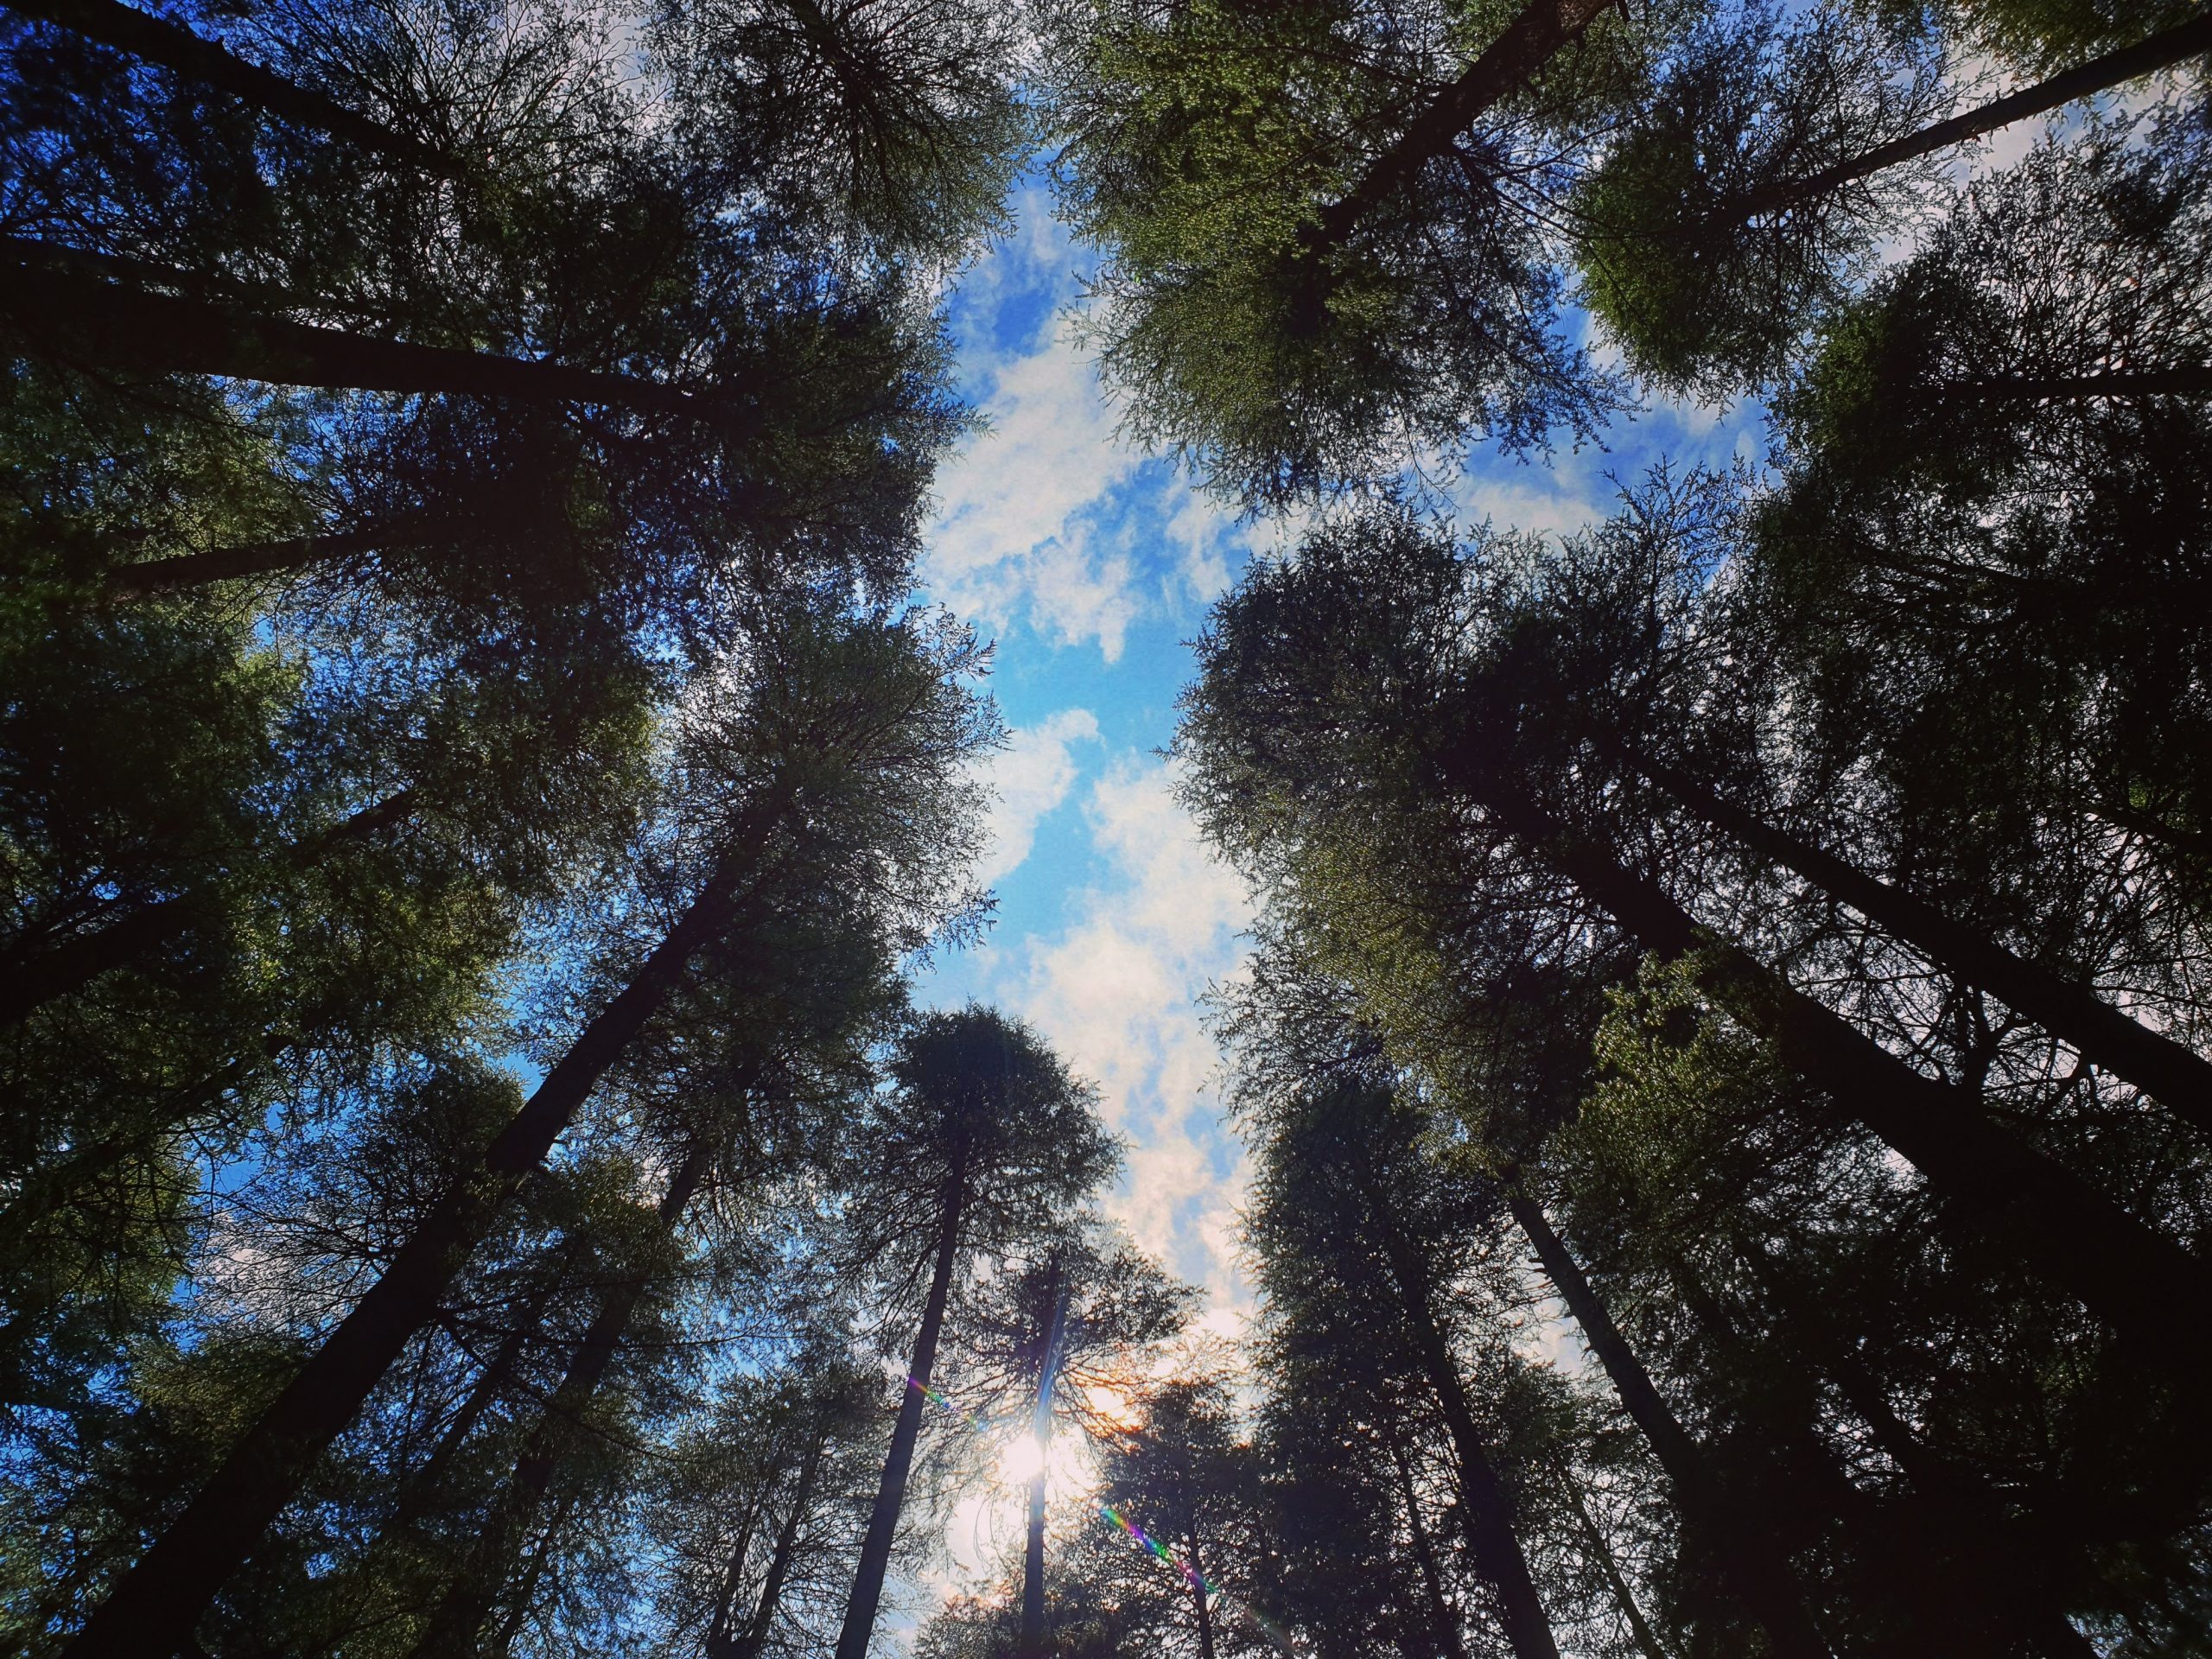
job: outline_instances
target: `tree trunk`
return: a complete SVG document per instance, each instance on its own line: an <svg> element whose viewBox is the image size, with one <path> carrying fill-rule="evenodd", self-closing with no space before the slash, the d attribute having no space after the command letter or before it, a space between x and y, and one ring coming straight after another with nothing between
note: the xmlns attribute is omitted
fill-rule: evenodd
<svg viewBox="0 0 2212 1659"><path fill-rule="evenodd" d="M2076 1049L2083 1057L2158 1099L2199 1128L2212 1132L2212 1065L2175 1039L2144 1027L2084 987L2067 982L1973 929L1955 924L1936 906L1887 884L1723 798L1703 783L1626 745L1604 745L1708 823L1735 836L1764 857L1782 865L1855 910L1958 978L1990 993Z"/></svg>
<svg viewBox="0 0 2212 1659"><path fill-rule="evenodd" d="M1595 1561L1628 1625L1637 1649L1648 1659L1670 1659L1657 1636L1643 1614L1615 1559L1610 1545L1587 1510L1571 1471L1560 1471L1560 1484Z"/></svg>
<svg viewBox="0 0 2212 1659"><path fill-rule="evenodd" d="M1734 1590L1767 1632L1777 1654L1787 1659L1823 1659L1829 1650L1803 1605L1786 1560L1771 1545L1758 1517L1716 1480L1702 1450L1676 1418L1538 1205L1511 1183L1503 1190L1510 1212L1535 1249L1538 1259L1669 1478L1686 1516L1716 1541Z"/></svg>
<svg viewBox="0 0 2212 1659"><path fill-rule="evenodd" d="M811 1501L814 1484L830 1437L826 1432L812 1443L800 1470L793 1500L778 1535L762 1590L747 1631L733 1648L734 1659L758 1659L766 1644L789 1572L798 1536Z"/></svg>
<svg viewBox="0 0 2212 1659"><path fill-rule="evenodd" d="M1207 1585L1200 1559L1196 1528L1194 1524L1185 1538L1188 1553L1186 1578L1195 1605L1196 1620L1200 1649L1199 1659L1216 1659L1216 1645Z"/></svg>
<svg viewBox="0 0 2212 1659"><path fill-rule="evenodd" d="M98 977L134 962L187 935L205 907L200 894L189 893L137 904L118 899L113 907L124 912L87 933L79 933L29 958L9 963L0 973L0 1028L19 1024L47 1002L74 994Z"/></svg>
<svg viewBox="0 0 2212 1659"><path fill-rule="evenodd" d="M1020 1659L1042 1659L1044 1650L1045 1607L1045 1538L1046 1511L1046 1464L1052 1425L1052 1395L1057 1376L1066 1301L1060 1261L1055 1256L1049 1266L1046 1323L1040 1348L1031 1432L1039 1456L1038 1465L1030 1480L1020 1643Z"/></svg>
<svg viewBox="0 0 2212 1659"><path fill-rule="evenodd" d="M1421 1573L1434 1624L1434 1636L1448 1659L1466 1659L1466 1652L1459 1618L1445 1598L1440 1570L1434 1548L1421 1516L1418 1497L1395 1421L1391 1421L1387 1433L1416 1560Z"/></svg>
<svg viewBox="0 0 2212 1659"><path fill-rule="evenodd" d="M180 1106L201 1106L245 1081L251 1071L247 1062L234 1061L213 1075L171 1091L157 1103L149 1122L137 1124L42 1163L21 1176L7 1207L0 1211L0 1261L23 1248L30 1236L54 1214L68 1206L82 1191L123 1165L149 1159L171 1132Z"/></svg>
<svg viewBox="0 0 2212 1659"><path fill-rule="evenodd" d="M867 1659L918 1430L925 1390L929 1385L958 1251L958 1230L965 1191L957 1179L944 1196L936 1265L878 1494L872 1510L836 1651L836 1659Z"/></svg>
<svg viewBox="0 0 2212 1659"><path fill-rule="evenodd" d="M46 1002L76 993L99 976L129 964L186 936L203 912L207 899L198 889L141 903L118 899L106 907L111 918L87 933L79 933L36 953L0 964L0 1029L20 1023ZM416 798L411 787L359 811L300 846L293 855L302 862L399 821L413 810Z"/></svg>
<svg viewBox="0 0 2212 1659"><path fill-rule="evenodd" d="M2142 1362L2165 1366L2189 1392L2201 1396L2212 1370L2212 1335L2193 1314L2177 1319L2176 1309L2212 1306L2212 1274L2197 1258L2145 1225L2041 1152L1990 1122L1960 1090L1925 1077L1741 949L1700 927L1656 883L1621 866L1606 849L1573 836L1526 798L1475 768L1454 764L1449 772L1508 832L1612 917L1643 949L1667 959L1697 957L1700 988L1773 1046L1781 1060L1916 1168L1945 1207L2061 1284L2135 1347Z"/></svg>
<svg viewBox="0 0 2212 1659"><path fill-rule="evenodd" d="M67 252L16 238L0 240L0 315L42 356L81 366L149 373L184 372L329 389L581 402L700 416L728 412L673 386L630 375L582 370L551 359L531 359L372 337L295 321L231 305L160 293L134 283L92 282L69 264Z"/></svg>
<svg viewBox="0 0 2212 1659"><path fill-rule="evenodd" d="M739 885L781 808L781 797L757 836L727 856L690 907L621 991L590 1021L518 1113L486 1149L478 1168L433 1206L385 1269L138 1561L124 1574L64 1650L70 1659L134 1659L187 1647L200 1618L410 1341L434 1319L440 1301L486 1231L530 1173L539 1166L590 1092L668 995L690 958L734 918Z"/></svg>
<svg viewBox="0 0 2212 1659"><path fill-rule="evenodd" d="M638 1273L609 1287L568 1367L527 1440L498 1506L474 1543L440 1606L412 1649L414 1659L475 1659L483 1625L498 1599L508 1567L543 1504L566 1448L568 1431L582 1421L649 1285L648 1277ZM663 1228L673 1230L713 1163L705 1147L694 1147L673 1176L657 1211Z"/></svg>
<svg viewBox="0 0 2212 1659"><path fill-rule="evenodd" d="M103 577L99 598L105 602L120 603L197 588L219 582L299 569L410 541L404 530L372 526L367 529L238 545L127 564L111 569Z"/></svg>
<svg viewBox="0 0 2212 1659"><path fill-rule="evenodd" d="M1453 1358L1435 1321L1433 1291L1426 1268L1406 1242L1387 1208L1370 1188L1368 1204L1425 1372L1440 1405L1459 1465L1463 1499L1461 1512L1475 1568L1497 1593L1501 1622L1516 1659L1559 1659L1558 1650L1514 1527L1510 1502L1476 1421Z"/></svg>
<svg viewBox="0 0 2212 1659"><path fill-rule="evenodd" d="M1427 162L1450 153L1459 137L1481 115L1529 84L1552 57L1574 41L1617 0L1531 0L1506 29L1451 86L1414 116L1399 138L1373 161L1351 190L1325 209L1304 246L1309 253L1326 253L1343 243L1361 219L1395 190L1410 182Z"/></svg>
<svg viewBox="0 0 2212 1659"><path fill-rule="evenodd" d="M732 1659L737 1639L733 1633L738 1593L741 1588L744 1567L751 1550L755 1529L765 1516L767 1494L761 1491L746 1505L736 1542L731 1553L702 1645L705 1659ZM770 1478L780 1474L779 1469L773 1471Z"/></svg>
<svg viewBox="0 0 2212 1659"><path fill-rule="evenodd" d="M324 95L247 61L181 26L113 0L10 0L11 10L51 22L231 95L280 118L322 130L389 158L447 177L458 175L457 163L437 150L343 106Z"/></svg>
<svg viewBox="0 0 2212 1659"><path fill-rule="evenodd" d="M582 1253L582 1239L572 1236L563 1243L547 1281L533 1291L492 1357L484 1363L474 1384L423 1465L410 1472L390 1518L383 1525L384 1535L410 1527L436 1503L448 1470L483 1416L501 1396L512 1391L523 1353L531 1338L537 1334L556 1287L563 1283Z"/></svg>
<svg viewBox="0 0 2212 1659"><path fill-rule="evenodd" d="M1946 394L1995 401L2069 401L2108 397L2177 396L2199 398L2212 397L2212 366L2186 365L2158 370L2115 371L2072 376L2010 377L1948 383L1936 389Z"/></svg>
<svg viewBox="0 0 2212 1659"><path fill-rule="evenodd" d="M2067 1619L2062 1605L2047 1592L2065 1577L2054 1559L2030 1541L2023 1548L2023 1528L1985 1480L1927 1447L1892 1408L1881 1384L1851 1344L1821 1316L1811 1314L1786 1320L1783 1339L1800 1344L1814 1366L1835 1383L1844 1401L1867 1427L1874 1443L1902 1471L1919 1505L1936 1514L1933 1524L1923 1521L1918 1530L1967 1546L1967 1559L1982 1580L1985 1605L2049 1659L2094 1659L2095 1649ZM1808 1306L1802 1293L1780 1280L1757 1245L1737 1251L1774 1305L1798 1308ZM1932 1562L1933 1570L1950 1579L1961 1571L1955 1560ZM1916 1548L1909 1537L1897 1541L1907 1549Z"/></svg>
<svg viewBox="0 0 2212 1659"><path fill-rule="evenodd" d="M2212 49L2212 17L2202 17L1894 141L1808 176L1755 192L1732 216L1745 219L1778 212L1897 164L1962 143L2004 126L2170 67Z"/></svg>

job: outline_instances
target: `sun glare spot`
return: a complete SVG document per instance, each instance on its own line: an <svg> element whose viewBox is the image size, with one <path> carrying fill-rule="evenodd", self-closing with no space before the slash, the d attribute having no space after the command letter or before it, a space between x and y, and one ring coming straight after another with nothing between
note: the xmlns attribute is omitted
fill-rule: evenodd
<svg viewBox="0 0 2212 1659"><path fill-rule="evenodd" d="M1025 1484L1034 1478L1045 1463L1045 1452L1034 1436L1025 1434L1014 1440L1001 1455L1001 1472L1002 1478L1010 1484Z"/></svg>

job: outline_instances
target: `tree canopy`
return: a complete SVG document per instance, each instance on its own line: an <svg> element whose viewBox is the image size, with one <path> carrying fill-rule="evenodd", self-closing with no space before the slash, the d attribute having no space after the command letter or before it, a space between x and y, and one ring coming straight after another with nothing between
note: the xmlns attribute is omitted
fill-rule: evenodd
<svg viewBox="0 0 2212 1659"><path fill-rule="evenodd" d="M0 1642L35 1659L804 1659L1321 1656L1328 1659L2174 1659L2212 1650L2212 156L2202 6L2088 0L22 0L0 28ZM1281 535L1211 606L1169 760L1190 820L1253 898L1249 957L1211 1005L1246 1177L1236 1240L1255 1296L1240 1330L1128 1231L1122 1109L1015 1012L939 1004L922 974L987 927L992 646L922 586L937 469L982 423L963 397L945 308L1032 179L1090 261L1077 321L1130 435ZM1482 518L1473 458L1607 445L1659 405L1763 418L1769 442L1702 467L1648 454L1586 523L1555 531ZM944 1537L960 1516L996 1550L956 1583Z"/></svg>

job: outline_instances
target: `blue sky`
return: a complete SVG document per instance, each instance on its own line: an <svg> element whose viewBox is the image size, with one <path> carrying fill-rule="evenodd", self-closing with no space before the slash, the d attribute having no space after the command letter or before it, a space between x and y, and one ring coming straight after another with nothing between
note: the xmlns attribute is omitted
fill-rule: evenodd
<svg viewBox="0 0 2212 1659"><path fill-rule="evenodd" d="M1173 800L1165 749L1205 609L1275 531L1239 523L1162 461L1116 442L1114 415L1068 325L1086 261L1051 219L1049 195L1035 184L1020 194L1016 232L965 277L951 306L963 388L991 423L943 473L923 573L927 589L996 642L993 686L1014 737L989 769L996 799L982 877L996 888L997 920L984 944L940 961L919 988L931 1005L981 998L1029 1020L1082 1073L1099 1084L1107 1121L1132 1142L1128 1173L1108 1209L1173 1270L1209 1292L1211 1326L1233 1338L1250 1302L1233 1233L1244 1179L1241 1150L1217 1114L1217 1054L1204 1028L1198 997L1239 963L1249 911L1239 880L1209 860ZM1609 510L1612 484L1663 452L1683 462L1758 453L1758 417L1660 409L1624 429L1610 451L1560 452L1548 466L1478 454L1456 496L1470 518L1533 529L1566 529Z"/></svg>
<svg viewBox="0 0 2212 1659"><path fill-rule="evenodd" d="M1218 1113L1217 1055L1205 1029L1199 999L1240 965L1249 907L1239 880L1209 859L1173 797L1165 749L1207 607L1278 532L1241 524L1163 462L1116 442L1116 418L1068 325L1088 261L1052 222L1049 194L1034 180L1017 195L1015 232L965 276L950 304L963 389L991 423L942 473L922 573L926 589L996 643L993 686L1013 738L988 769L996 798L981 878L996 889L996 923L981 946L942 957L917 988L925 1005L983 1000L1027 1020L1100 1090L1103 1116L1131 1143L1127 1171L1106 1206L1168 1268L1205 1291L1205 1328L1236 1340L1253 1305L1235 1233L1246 1179L1243 1153ZM1762 458L1765 435L1760 410L1718 411L1656 403L1593 448L1525 464L1478 450L1450 492L1465 523L1564 532L1612 511L1617 486L1663 457L1681 467ZM1002 1491L971 1493L947 1519L945 1567L929 1570L882 1632L889 1651L900 1651L932 1597L992 1571L1019 1532L1013 1499ZM1579 1341L1556 1316L1537 1319L1529 1341L1569 1367L1581 1363ZM1974 156L1961 174L2009 163L2031 142L2039 124L2022 124Z"/></svg>

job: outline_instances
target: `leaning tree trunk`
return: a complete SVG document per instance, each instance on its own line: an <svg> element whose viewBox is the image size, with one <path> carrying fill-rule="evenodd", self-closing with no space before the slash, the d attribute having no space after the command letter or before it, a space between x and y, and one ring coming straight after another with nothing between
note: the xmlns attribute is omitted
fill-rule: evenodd
<svg viewBox="0 0 2212 1659"><path fill-rule="evenodd" d="M1208 1586L1200 1557L1195 1522L1185 1537L1188 1571L1186 1576L1190 1591L1194 1601L1197 1628L1199 1643L1199 1659L1216 1659L1216 1642L1211 1611Z"/></svg>
<svg viewBox="0 0 2212 1659"><path fill-rule="evenodd" d="M0 1029L22 1022L47 1002L76 993L105 974L129 965L185 937L207 913L209 900L194 889L149 902L114 901L105 908L114 914L90 932L79 934L41 950L0 963ZM303 863L406 817L417 803L414 790L410 787L356 813L293 850L292 856Z"/></svg>
<svg viewBox="0 0 2212 1659"><path fill-rule="evenodd" d="M0 316L42 357L86 367L149 373L200 373L274 384L349 390L598 404L692 416L729 413L673 386L623 373L590 371L556 362L389 340L307 324L238 306L158 292L137 283L89 280L73 251L20 238L0 238Z"/></svg>
<svg viewBox="0 0 2212 1659"><path fill-rule="evenodd" d="M1572 1471L1563 1468L1559 1472L1560 1482L1586 1545L1629 1628L1634 1643L1645 1659L1670 1659L1656 1634L1643 1613L1618 1564L1610 1544L1587 1510Z"/></svg>
<svg viewBox="0 0 2212 1659"><path fill-rule="evenodd" d="M791 1504L778 1533L762 1589L747 1631L730 1649L734 1659L758 1659L764 1649L776 1614L793 1559L798 1534L811 1503L815 1483L830 1438L827 1430L811 1444L801 1467Z"/></svg>
<svg viewBox="0 0 2212 1659"><path fill-rule="evenodd" d="M1395 191L1410 183L1427 162L1450 153L1460 134L1496 105L1529 86L1553 57L1573 41L1617 0L1531 0L1471 66L1413 117L1398 139L1374 160L1348 192L1326 207L1304 245L1308 252L1326 252L1346 240L1361 219Z"/></svg>
<svg viewBox="0 0 2212 1659"><path fill-rule="evenodd" d="M1927 1077L1733 943L1704 930L1656 882L1622 866L1606 849L1573 836L1525 796L1477 766L1452 764L1447 774L1506 831L1611 916L1643 949L1666 959L1694 958L1700 988L1773 1046L1779 1059L1919 1171L1933 1195L1948 1209L2063 1287L2134 1346L2144 1363L2160 1364L2200 1397L2212 1372L2212 1334L2194 1317L2175 1318L2176 1309L2212 1306L2212 1270L2044 1154L1991 1122L1962 1090Z"/></svg>
<svg viewBox="0 0 2212 1659"><path fill-rule="evenodd" d="M728 1562L702 1644L705 1659L732 1659L738 1637L733 1633L745 1565L751 1552L755 1529L766 1516L767 1491L757 1491L745 1505L735 1543L729 1551ZM779 1466L771 1468L771 1482L782 1472Z"/></svg>
<svg viewBox="0 0 2212 1659"><path fill-rule="evenodd" d="M75 1147L58 1159L48 1160L18 1178L16 1191L0 1217L0 1262L28 1247L37 1229L70 1205L87 1188L124 1166L146 1160L173 1132L180 1105L204 1107L246 1079L251 1070L246 1062L233 1061L209 1077L168 1091L143 1122Z"/></svg>
<svg viewBox="0 0 2212 1659"><path fill-rule="evenodd" d="M879 1490L866 1532L836 1652L836 1659L865 1659L872 1637L918 1431L925 1390L929 1385L958 1252L958 1232L964 1195L964 1184L956 1178L944 1193L936 1264Z"/></svg>
<svg viewBox="0 0 2212 1659"><path fill-rule="evenodd" d="M474 1659L480 1651L480 1633L497 1601L512 1559L518 1552L557 1473L570 1428L581 1421L605 1376L650 1282L645 1274L632 1274L610 1287L526 1443L493 1516L480 1531L441 1604L412 1649L413 1659ZM677 1171L657 1210L662 1228L673 1230L704 1179L713 1160L706 1148L695 1146Z"/></svg>
<svg viewBox="0 0 2212 1659"><path fill-rule="evenodd" d="M1734 1591L1766 1631L1776 1652L1785 1659L1824 1659L1829 1649L1804 1609L1786 1560L1773 1546L1759 1516L1718 1480L1704 1452L1677 1420L1538 1205L1511 1183L1503 1188L1508 1207L1615 1388L1617 1393L1665 1471L1686 1516L1718 1544Z"/></svg>
<svg viewBox="0 0 2212 1659"><path fill-rule="evenodd" d="M1402 1314L1413 1335L1422 1367L1442 1410L1460 1469L1463 1522L1476 1570L1497 1592L1500 1619L1516 1659L1559 1659L1557 1648L1522 1549L1514 1530L1512 1504L1477 1422L1453 1357L1435 1320L1433 1288L1426 1268L1402 1235L1383 1201L1363 1181L1369 1208L1397 1290Z"/></svg>
<svg viewBox="0 0 2212 1659"><path fill-rule="evenodd" d="M119 603L199 588L219 582L296 572L396 545L422 541L419 532L411 537L403 529L373 526L364 529L229 546L123 565L108 571L101 579L97 598L103 602Z"/></svg>
<svg viewBox="0 0 2212 1659"><path fill-rule="evenodd" d="M411 1339L435 1319L440 1302L498 1215L544 1157L594 1087L670 994L692 957L734 918L741 883L783 806L779 795L753 836L724 859L690 906L620 993L594 1017L509 1124L486 1147L477 1167L433 1205L378 1279L329 1335L62 1650L68 1659L134 1659L188 1647L197 1623Z"/></svg>
<svg viewBox="0 0 2212 1659"><path fill-rule="evenodd" d="M2042 1551L2021 1549L2019 1531L2004 1502L1980 1475L1957 1467L1929 1449L1896 1413L1880 1384L1847 1342L1818 1315L1801 1315L1784 1323L1783 1339L1800 1347L1813 1366L1834 1383L1844 1402L1865 1422L1875 1446L1904 1473L1916 1506L1936 1518L1918 1523L1920 1536L1934 1535L1967 1548L1968 1569L1981 1580L1983 1601L2001 1621L1999 1641L2024 1641L2046 1659L2095 1659L2095 1648L2073 1625L2052 1592L2066 1576ZM1778 1281L1757 1246L1737 1253L1772 1301L1802 1308L1803 1300ZM1962 1575L1960 1565L1940 1559L1932 1563L1904 1562L1903 1573L1925 1574L1931 1567L1948 1581ZM1892 1547L1916 1549L1910 1532Z"/></svg>
<svg viewBox="0 0 2212 1659"><path fill-rule="evenodd" d="M2212 16L2174 28L1944 121L1905 136L1810 175L1756 191L1730 212L1731 219L1747 219L1784 210L1886 168L1971 141L2008 124L2131 82L2212 50Z"/></svg>
<svg viewBox="0 0 2212 1659"><path fill-rule="evenodd" d="M393 160L448 177L459 172L455 162L438 150L336 103L330 98L240 58L187 29L114 0L10 0L12 10L51 22L231 95L287 121L320 129Z"/></svg>
<svg viewBox="0 0 2212 1659"><path fill-rule="evenodd" d="M1695 779L1625 744L1602 744L1710 825L1733 836L1763 857L1782 865L1855 910L1958 978L1992 994L2076 1049L2085 1058L2157 1098L2201 1129L2212 1131L2212 1065L2182 1044L2139 1023L2081 985L2070 983L1972 928L1955 923L1933 905L1905 893L1726 799Z"/></svg>
<svg viewBox="0 0 2212 1659"><path fill-rule="evenodd" d="M1413 1548L1431 1610L1435 1637L1449 1659L1467 1659L1459 1620L1446 1601L1436 1551L1421 1516L1418 1496L1396 1421L1393 1418L1387 1431Z"/></svg>

